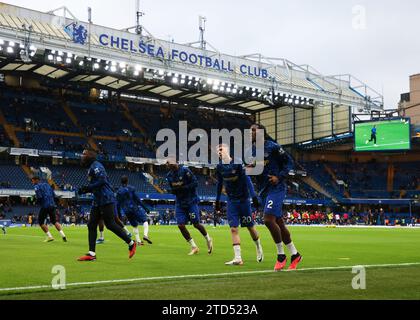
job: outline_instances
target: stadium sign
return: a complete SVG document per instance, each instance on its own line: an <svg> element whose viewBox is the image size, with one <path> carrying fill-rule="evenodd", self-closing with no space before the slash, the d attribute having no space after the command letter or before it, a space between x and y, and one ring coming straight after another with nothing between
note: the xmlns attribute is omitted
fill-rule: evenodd
<svg viewBox="0 0 420 320"><path fill-rule="evenodd" d="M73 18L46 13L6 4L1 4L0 9L2 14L10 15L9 24L14 30L6 38L14 37L16 41L16 31L22 29L22 23L15 23L18 19L25 22L27 28L30 24L33 28L31 34L32 44L39 49L43 46L49 49L60 50L68 50L72 48L72 53L78 55L83 53L95 58L106 58L105 54L114 60L130 60L138 63L145 67L154 67L158 65L165 69L181 64L183 68L196 67L208 71L236 76L252 77L256 80L268 80L270 76L276 76L276 67L272 65L253 60L212 51L150 37L145 37L125 31L79 21ZM7 30L1 37L8 34ZM75 46L70 45L72 42Z"/></svg>
<svg viewBox="0 0 420 320"><path fill-rule="evenodd" d="M17 196L27 198L35 196L35 192L34 190L30 190L10 189L0 189L0 197L9 196ZM76 197L75 192L66 191L62 191L56 190L55 193L59 198L68 199L72 199Z"/></svg>
<svg viewBox="0 0 420 320"><path fill-rule="evenodd" d="M12 155L17 156L26 155L32 157L38 157L39 155L38 150L34 149L16 148L10 148L10 150L9 154Z"/></svg>
<svg viewBox="0 0 420 320"><path fill-rule="evenodd" d="M301 206L312 205L325 206L330 205L332 204L331 200L310 199L291 199L287 198L282 202L286 205L294 205Z"/></svg>
<svg viewBox="0 0 420 320"><path fill-rule="evenodd" d="M235 62L224 57L214 57L214 53L207 52L203 53L192 52L184 48L177 47L173 48L168 48L150 43L146 43L143 39L137 40L105 34L101 34L99 37L99 41L102 46L120 50L124 52L128 52L134 54L139 54L146 55L152 58L173 61L190 64L204 68L209 68L221 72L236 73L238 70L242 75L247 76L257 77L265 79L269 79L269 74L267 69L256 66L252 66L248 64L242 64L237 66ZM80 36L78 36L75 41L80 42ZM79 30L79 34L84 30Z"/></svg>
<svg viewBox="0 0 420 320"><path fill-rule="evenodd" d="M70 24L66 26L65 25L64 31L72 38L73 42L79 44L83 45L86 43L88 36L87 30L83 25L76 23L78 22L74 22Z"/></svg>
<svg viewBox="0 0 420 320"><path fill-rule="evenodd" d="M38 150L38 154L39 156L52 157L59 158L63 158L64 152L59 151L43 150Z"/></svg>

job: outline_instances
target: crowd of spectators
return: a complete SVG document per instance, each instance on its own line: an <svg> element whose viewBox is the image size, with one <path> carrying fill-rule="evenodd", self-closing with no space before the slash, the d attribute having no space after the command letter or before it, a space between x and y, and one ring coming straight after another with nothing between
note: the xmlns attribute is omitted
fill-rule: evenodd
<svg viewBox="0 0 420 320"><path fill-rule="evenodd" d="M62 214L61 218L61 222L65 225L76 225L87 224L89 217L88 212L83 210L80 206L76 205L69 205L61 210Z"/></svg>
<svg viewBox="0 0 420 320"><path fill-rule="evenodd" d="M382 209L366 210L359 212L352 210L337 213L327 208L304 207L300 208L286 207L284 217L288 225L314 225L347 226L351 225L374 226L416 225L420 224L420 218L417 214L410 218L387 213ZM57 222L58 221L67 226L76 225L84 225L88 223L90 208L71 203L65 206L59 206L56 211ZM38 208L33 205L29 200L26 204L30 209L27 214L21 215L13 210L13 204L8 200L3 200L0 204L0 219L11 219L12 223L34 225L38 224ZM217 212L210 207L200 209L200 219L201 223L209 225L228 225L226 207ZM167 209L158 211L152 210L149 216L151 225L176 225L176 220L175 211L169 204ZM258 225L264 225L263 211L254 211L253 218ZM128 223L124 218L124 223Z"/></svg>
<svg viewBox="0 0 420 320"><path fill-rule="evenodd" d="M362 212L358 212L351 210L345 212L335 213L329 209L325 210L299 210L293 209L291 210L287 210L285 217L289 225L352 225L381 226L416 224L420 224L420 218L415 216L409 219L407 218L400 218L396 215L386 213L383 209L367 210Z"/></svg>

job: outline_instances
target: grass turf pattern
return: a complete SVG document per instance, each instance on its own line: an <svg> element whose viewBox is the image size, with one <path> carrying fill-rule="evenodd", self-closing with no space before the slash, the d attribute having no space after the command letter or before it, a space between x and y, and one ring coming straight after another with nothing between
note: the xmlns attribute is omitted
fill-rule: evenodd
<svg viewBox="0 0 420 320"><path fill-rule="evenodd" d="M128 251L126 245L107 230L106 243L97 247L98 261L91 263L76 262L77 257L87 252L87 227L69 227L65 229L70 242L64 244L54 230L56 241L52 243L43 243L44 237L41 230L37 228L8 229L8 235L0 235L0 289L33 286L50 286L54 274L50 273L54 265L65 266L67 283L78 284L59 291L49 288L0 291L0 300L5 299L380 299L420 299L420 265L398 266L399 264L420 262L418 246L420 242L420 229L317 228L291 227L295 244L305 258L299 267L308 271L271 273L276 257L275 247L265 227L259 227L266 260L260 264L256 261L255 247L246 230L242 230L242 253L245 265L241 267L228 267L223 264L234 256L228 227L207 228L214 240L215 248L213 255L208 256L204 238L195 230L190 230L201 250L200 255L188 257L189 248L176 227L152 226L150 232L155 244L140 247L133 260L128 260ZM354 290L351 285L354 276L349 269L321 269L328 267L392 264L396 266L367 268L367 290ZM84 284L88 282L132 279L153 278L146 281L137 280L132 282ZM204 276L181 278L186 275L215 275L210 277Z"/></svg>

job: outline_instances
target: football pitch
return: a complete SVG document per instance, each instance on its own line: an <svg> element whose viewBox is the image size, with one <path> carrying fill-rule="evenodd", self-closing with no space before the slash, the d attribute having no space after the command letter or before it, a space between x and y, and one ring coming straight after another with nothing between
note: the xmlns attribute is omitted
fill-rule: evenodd
<svg viewBox="0 0 420 320"><path fill-rule="evenodd" d="M265 262L257 263L255 255L255 247L246 230L241 230L244 266L236 267L224 266L225 262L232 259L233 253L229 231L227 227L207 228L214 240L215 252L208 256L204 238L194 229L192 235L201 249L200 255L188 257L189 247L175 226L153 226L149 231L154 244L139 248L136 256L129 262L127 246L108 231L106 243L97 247L98 261L86 263L76 262L77 258L87 252L87 227L65 227L69 242L63 243L54 229L55 242L43 244L44 236L39 228L8 228L8 235L0 235L0 300L65 299L85 300L89 299L192 300L225 300L316 299L420 299L420 229L319 228L291 227L294 241L304 258L298 271L273 273L276 251L266 227L259 227L265 254ZM357 275L352 273L352 266L366 265L366 290L354 290L351 281ZM66 290L54 290L51 286L54 266L65 267Z"/></svg>
<svg viewBox="0 0 420 320"><path fill-rule="evenodd" d="M357 124L355 141L356 151L370 152L368 151L406 150L410 150L410 127L408 123L402 122L399 120L386 121L377 124L378 133L377 134L377 144L375 147L374 142L365 143L371 138L371 131L373 127L373 123Z"/></svg>

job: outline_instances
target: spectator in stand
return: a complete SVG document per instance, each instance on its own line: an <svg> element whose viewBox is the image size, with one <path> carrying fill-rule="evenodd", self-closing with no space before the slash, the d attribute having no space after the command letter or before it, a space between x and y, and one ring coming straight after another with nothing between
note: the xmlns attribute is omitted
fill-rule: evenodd
<svg viewBox="0 0 420 320"><path fill-rule="evenodd" d="M368 212L367 219L368 225L373 225L374 217L373 212L372 214L372 210L369 210Z"/></svg>
<svg viewBox="0 0 420 320"><path fill-rule="evenodd" d="M348 213L344 213L343 218L343 222L345 225L349 224L349 215Z"/></svg>
<svg viewBox="0 0 420 320"><path fill-rule="evenodd" d="M315 214L315 220L317 224L321 224L321 215L319 211L316 211Z"/></svg>
<svg viewBox="0 0 420 320"><path fill-rule="evenodd" d="M301 217L299 213L298 213L295 209L293 213L294 221L295 223L299 223L301 219Z"/></svg>
<svg viewBox="0 0 420 320"><path fill-rule="evenodd" d="M341 218L339 214L335 214L335 222L334 220L335 224L340 225L341 223Z"/></svg>
<svg viewBox="0 0 420 320"><path fill-rule="evenodd" d="M31 212L28 216L28 221L27 219L28 224L32 227L34 223L33 219L33 215Z"/></svg>
<svg viewBox="0 0 420 320"><path fill-rule="evenodd" d="M381 208L379 212L379 216L380 224L383 225L384 225L385 219L385 213L383 208Z"/></svg>
<svg viewBox="0 0 420 320"><path fill-rule="evenodd" d="M302 222L306 224L309 224L310 222L310 217L308 212L306 211L305 211L302 216Z"/></svg>
<svg viewBox="0 0 420 320"><path fill-rule="evenodd" d="M293 214L289 211L287 211L287 219L288 223L290 223L292 215Z"/></svg>
<svg viewBox="0 0 420 320"><path fill-rule="evenodd" d="M314 213L311 213L310 216L310 224L315 224L316 221L316 217Z"/></svg>

